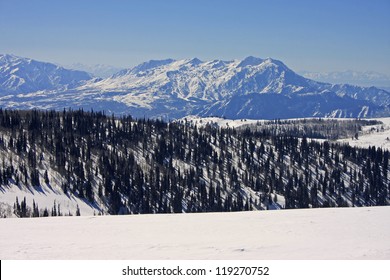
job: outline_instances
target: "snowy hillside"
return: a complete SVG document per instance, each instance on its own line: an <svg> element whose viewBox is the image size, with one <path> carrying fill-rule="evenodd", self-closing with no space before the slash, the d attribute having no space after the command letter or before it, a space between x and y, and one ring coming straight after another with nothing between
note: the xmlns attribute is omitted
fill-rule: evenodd
<svg viewBox="0 0 390 280"><path fill-rule="evenodd" d="M167 123L157 120L135 120L128 116L116 119L99 112L70 111L52 112L0 110L0 217L30 217L68 215L161 213L220 212L290 208L347 207L389 205L389 150L371 147L364 149L350 146L325 139L338 139L340 135L351 138L381 124L372 120L332 120L328 119L257 121L223 121L224 127L220 127L203 122L199 125L188 120ZM316 137L322 138L322 142L309 140Z"/></svg>
<svg viewBox="0 0 390 280"><path fill-rule="evenodd" d="M77 259L99 259L104 260L143 259L234 259L238 260L251 259L304 259L332 259L336 260L355 259L389 260L390 256L390 225L389 221L390 207L372 207L368 208L353 208L265 211L222 213L151 215L76 217L21 219L0 219L0 260L19 259L58 259L62 260Z"/></svg>
<svg viewBox="0 0 390 280"><path fill-rule="evenodd" d="M67 80L59 84L68 85L58 89L58 82L33 84L26 89L27 79L13 75L20 70L12 60L20 58L2 56L8 62L0 68L0 81L4 80L3 96L0 100L0 106L27 109L37 108L62 110L64 107L100 110L117 114L130 114L136 117L162 118L168 120L184 117L188 115L196 115L205 117L214 116L236 119L246 118L257 119L293 118L302 117L374 117L390 115L390 92L372 87L368 88L348 85L333 85L314 81L298 75L279 60L269 58L263 59L250 56L242 60L223 61L219 60L203 61L196 58L180 60L152 60L141 64L133 68L121 70L107 79L91 79L83 76L80 80L89 80L76 87ZM51 81L59 79L63 75L54 75L57 79L43 72L44 77L49 76ZM11 95L18 90L23 93L39 90L43 91L27 94ZM46 69L35 67L33 73L40 73ZM31 60L24 59L29 66Z"/></svg>

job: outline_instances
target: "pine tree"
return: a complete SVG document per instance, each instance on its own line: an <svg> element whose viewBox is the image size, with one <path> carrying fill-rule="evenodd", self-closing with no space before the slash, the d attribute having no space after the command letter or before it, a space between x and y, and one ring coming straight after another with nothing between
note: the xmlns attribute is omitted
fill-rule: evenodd
<svg viewBox="0 0 390 280"><path fill-rule="evenodd" d="M76 215L76 216L80 216L81 215L80 210L78 205L77 204Z"/></svg>

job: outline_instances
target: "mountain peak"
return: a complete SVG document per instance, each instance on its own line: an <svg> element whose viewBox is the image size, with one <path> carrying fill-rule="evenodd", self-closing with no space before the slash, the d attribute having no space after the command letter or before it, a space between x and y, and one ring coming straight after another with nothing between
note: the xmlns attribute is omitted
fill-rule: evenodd
<svg viewBox="0 0 390 280"><path fill-rule="evenodd" d="M199 59L195 57L195 58L190 59L187 63L189 64L196 65L200 64L204 61L202 61Z"/></svg>
<svg viewBox="0 0 390 280"><path fill-rule="evenodd" d="M264 59L264 63L271 64L272 64L285 68L289 68L281 61L273 58L267 57L269 58Z"/></svg>
<svg viewBox="0 0 390 280"><path fill-rule="evenodd" d="M0 58L20 58L12 54L0 54Z"/></svg>
<svg viewBox="0 0 390 280"><path fill-rule="evenodd" d="M166 59L164 60L150 60L146 62L140 64L132 69L132 70L139 71L145 71L150 69L155 68L169 64L175 61L174 59Z"/></svg>
<svg viewBox="0 0 390 280"><path fill-rule="evenodd" d="M273 64L284 68L288 68L287 67L284 63L280 61L269 57L265 59L259 58L253 56L249 56L244 59L238 64L238 67L253 66L255 66L263 64Z"/></svg>
<svg viewBox="0 0 390 280"><path fill-rule="evenodd" d="M264 61L263 59L252 56L249 56L242 60L238 66L239 67L251 66L260 65Z"/></svg>
<svg viewBox="0 0 390 280"><path fill-rule="evenodd" d="M10 54L0 54L0 62L4 63L8 63L22 59L23 58Z"/></svg>

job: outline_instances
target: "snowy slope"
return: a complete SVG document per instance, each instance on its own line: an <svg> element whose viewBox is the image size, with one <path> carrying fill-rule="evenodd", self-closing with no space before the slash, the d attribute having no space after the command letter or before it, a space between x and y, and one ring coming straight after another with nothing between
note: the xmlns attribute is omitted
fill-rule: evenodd
<svg viewBox="0 0 390 280"><path fill-rule="evenodd" d="M62 215L76 215L77 208L79 208L82 215L92 215L97 214L102 210L96 205L92 205L85 199L81 199L73 194L71 195L65 194L61 188L56 186L51 187L44 185L38 188L19 188L15 185L11 185L10 187L0 187L0 216L15 217L13 206L17 198L20 203L25 197L27 205L31 206L34 202L40 210L47 208L51 212L55 202L58 212L58 205Z"/></svg>
<svg viewBox="0 0 390 280"><path fill-rule="evenodd" d="M222 213L119 216L74 217L23 219L0 219L0 259L7 259L121 259L337 259L390 259L390 225L389 221L390 207L371 207L369 208L333 208L323 209Z"/></svg>
<svg viewBox="0 0 390 280"><path fill-rule="evenodd" d="M50 162L50 156L44 154L37 169L42 179L44 176L44 172L47 171L50 182L49 185L42 180L41 185L33 187L24 185L23 183L3 185L0 186L0 217L16 217L13 208L17 198L19 203L21 203L23 199L26 199L26 203L30 208L34 202L38 209L42 210L46 208L50 212L54 206L55 202L57 212L59 208L62 215L76 215L77 208L79 208L81 215L92 215L97 214L103 210L102 206L96 204L92 204L86 199L82 199L72 194L65 193L61 186L64 179L62 175L54 169ZM11 157L14 164L22 162L24 158L15 153L10 154L3 150L0 150L0 158L3 163L9 164ZM1 132L1 136L4 137L4 136Z"/></svg>
<svg viewBox="0 0 390 280"><path fill-rule="evenodd" d="M36 168L40 177L40 186L33 186L24 179L23 166L29 166L27 159L28 152L19 154L3 147L0 151L0 157L3 170L7 170L7 166L15 166L19 171L19 177L15 177L0 186L0 217L15 217L13 206L18 198L19 203L26 197L26 204L30 207L35 203L42 213L46 207L50 212L55 203L57 207L61 209L63 215L75 215L78 206L82 216L103 213L108 214L107 201L98 196L98 187L103 181L100 174L96 174L91 181L94 189L95 197L93 205L87 199L78 197L77 192L66 190L63 183L67 182L66 175L58 170L52 159L54 155L47 150L38 150L39 163ZM390 150L390 129L390 118L378 118L383 124L372 126L365 126L357 139L339 139L338 142L346 142L353 146L366 147L375 146ZM260 131L267 128L269 121L245 119L233 120L214 117L202 118L195 116L187 116L177 122L195 125L199 128L205 126L242 129L249 128L256 129L259 123L262 127ZM137 162L148 172L148 158L154 158L153 153L146 154L133 145L130 150L135 154ZM173 157L173 166L182 170L189 170L198 166L186 161ZM233 160L228 162L241 174L245 174L246 168L242 166L239 156L234 156ZM202 167L202 173L206 181L211 181L211 176L206 169L214 164L210 161ZM279 194L273 192L272 196L277 196L278 207L285 207L285 198ZM227 151L233 155L237 154L239 145L231 143ZM9 142L9 134L0 132L0 141ZM259 195L248 186L245 187L247 194L254 197ZM257 144L258 149L263 143L268 149L275 148L269 143L260 140ZM212 146L216 153L221 154L219 143L214 142ZM317 166L320 164L316 161L310 169L314 174L318 174ZM89 163L96 166L99 156L94 156ZM347 193L344 197L352 207L351 196ZM344 184L350 184L348 179L350 174L346 173ZM300 166L291 166L292 170L302 171ZM281 124L277 133L284 134ZM27 172L27 178L31 178L31 168ZM340 118L340 122L347 122L352 120ZM349 162L351 168L361 168ZM44 179L46 170L48 174L48 182ZM275 171L280 172L279 166L275 165ZM294 121L304 121L309 119L295 119ZM158 146L148 149L154 152ZM263 209L267 208L267 204L262 204ZM262 161L266 161L269 156L265 156ZM287 156L284 160L287 164L289 160ZM356 134L354 129L350 135ZM193 145L190 145L184 149L188 149ZM152 134L151 138L158 137ZM279 152L274 152L277 157ZM297 126L305 126L298 123ZM274 203L270 208L274 209ZM284 180L288 181L287 175ZM256 157L260 160L260 156Z"/></svg>

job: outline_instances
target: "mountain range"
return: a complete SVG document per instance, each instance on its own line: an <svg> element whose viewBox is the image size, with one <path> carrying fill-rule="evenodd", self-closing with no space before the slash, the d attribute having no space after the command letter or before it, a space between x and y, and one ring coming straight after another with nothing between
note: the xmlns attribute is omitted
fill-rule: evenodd
<svg viewBox="0 0 390 280"><path fill-rule="evenodd" d="M0 106L24 109L38 108L45 109L81 108L98 110L118 114L130 114L136 117L145 117L169 119L180 118L189 115L226 117L231 119L244 118L263 119L309 117L377 117L390 115L390 92L373 87L363 87L344 84L332 84L314 81L299 75L286 66L283 62L271 58L263 59L250 56L242 60L224 61L220 60L202 61L196 58L180 60L151 60L132 68L121 70L107 79L94 78L86 72L66 69L56 65L10 55L0 55Z"/></svg>

